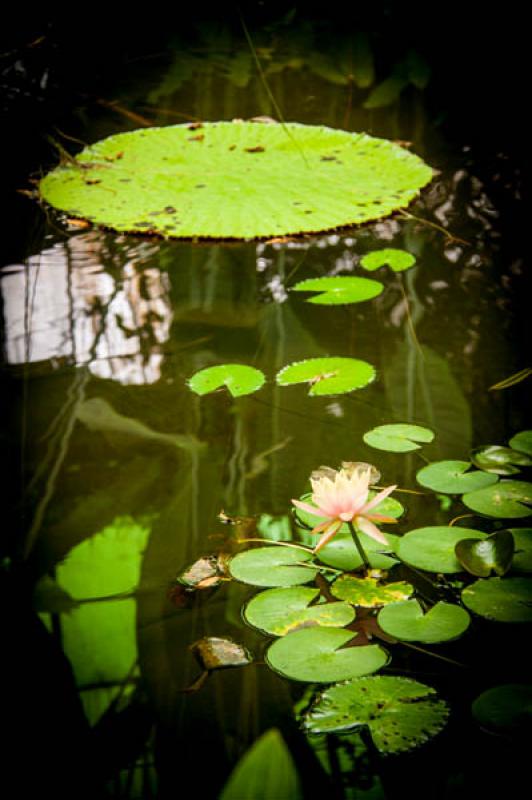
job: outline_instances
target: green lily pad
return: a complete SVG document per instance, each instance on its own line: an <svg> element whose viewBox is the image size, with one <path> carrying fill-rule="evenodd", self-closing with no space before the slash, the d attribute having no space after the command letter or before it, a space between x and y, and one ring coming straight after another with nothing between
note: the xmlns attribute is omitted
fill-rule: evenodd
<svg viewBox="0 0 532 800"><path fill-rule="evenodd" d="M414 586L404 581L382 584L376 579L368 577L360 579L350 575L342 575L331 585L331 593L340 600L345 600L354 605L369 608L377 608L392 603L396 603L407 599L414 593Z"/></svg>
<svg viewBox="0 0 532 800"><path fill-rule="evenodd" d="M306 302L327 305L336 305L362 302L378 296L383 290L383 284L376 281L364 278L347 276L335 276L303 280L292 287L292 291L319 292L321 293L309 299Z"/></svg>
<svg viewBox="0 0 532 800"><path fill-rule="evenodd" d="M510 448L526 454L532 457L532 430L525 430L516 434L510 439L509 444Z"/></svg>
<svg viewBox="0 0 532 800"><path fill-rule="evenodd" d="M532 572L532 528L511 528L509 530L513 537L515 545L515 550L512 565L512 570L529 573Z"/></svg>
<svg viewBox="0 0 532 800"><path fill-rule="evenodd" d="M229 561L229 571L234 578L244 583L258 586L273 587L285 587L294 586L306 583L314 579L317 570L311 566L298 566L302 562L311 562L313 553L305 550L273 545L246 551L235 556Z"/></svg>
<svg viewBox="0 0 532 800"><path fill-rule="evenodd" d="M348 603L338 602L309 605L320 593L318 588L290 587L292 588L276 588L261 592L254 597L246 606L244 612L244 617L249 624L266 633L278 636L282 636L295 629L317 625L331 627L342 627L352 622L355 617L354 609Z"/></svg>
<svg viewBox="0 0 532 800"><path fill-rule="evenodd" d="M429 464L418 471L416 479L420 485L439 493L458 494L483 488L498 482L498 477L479 470L467 471L471 466L470 462L450 460L445 460Z"/></svg>
<svg viewBox="0 0 532 800"><path fill-rule="evenodd" d="M462 601L470 610L488 619L503 622L532 622L532 579L517 577L496 577L485 579L480 579L462 591Z"/></svg>
<svg viewBox="0 0 532 800"><path fill-rule="evenodd" d="M532 502L532 484L524 481L503 480L492 486L464 494L462 500L467 507L478 513L499 518L522 518L532 514L532 510L529 506Z"/></svg>
<svg viewBox="0 0 532 800"><path fill-rule="evenodd" d="M512 534L509 530L502 530L488 536L484 540L472 539L465 539L458 542L455 548L455 555L465 570L478 577L488 577L493 570L497 575L502 576L511 568L514 551L514 540Z"/></svg>
<svg viewBox="0 0 532 800"><path fill-rule="evenodd" d="M494 687L482 693L472 704L472 714L481 726L494 733L516 735L521 737L528 736L532 733L532 686L524 684L507 684Z"/></svg>
<svg viewBox="0 0 532 800"><path fill-rule="evenodd" d="M447 526L428 526L412 530L400 538L396 553L400 559L416 568L439 573L456 573L462 571L462 566L455 556L455 547L458 542L466 538L473 539L486 539L486 534L480 531L468 528Z"/></svg>
<svg viewBox="0 0 532 800"><path fill-rule="evenodd" d="M309 396L322 396L342 394L365 387L375 379L376 373L375 368L367 362L357 359L341 357L310 358L299 362L295 362L283 368L277 375L276 380L279 385L284 386L302 383L310 384Z"/></svg>
<svg viewBox="0 0 532 800"><path fill-rule="evenodd" d="M311 733L324 733L345 731L362 726L368 727L375 746L381 753L392 754L409 751L421 745L439 733L447 722L449 711L447 704L438 698L434 688L403 677L377 676L350 681L331 687L324 691L306 716L305 727Z"/></svg>
<svg viewBox="0 0 532 800"><path fill-rule="evenodd" d="M319 552L317 556L321 562L331 567L347 571L353 571L358 569L364 564L348 530L344 531L340 530ZM373 569L387 570L399 562L393 556L393 552L399 542L399 537L393 534L385 533L389 543L388 547L363 533L358 533L359 539Z"/></svg>
<svg viewBox="0 0 532 800"><path fill-rule="evenodd" d="M421 445L417 442L426 443L431 443L434 437L434 433L428 429L421 426L400 423L396 424L388 424L379 426L369 431L362 436L365 443L374 448L391 452L409 452L419 449Z"/></svg>
<svg viewBox="0 0 532 800"><path fill-rule="evenodd" d="M305 682L323 682L328 683L369 674L378 670L388 662L389 658L385 650L377 645L369 645L344 648L347 643L354 638L353 632L340 628L313 627L292 632L274 642L269 648L266 654L266 660L270 667L286 677Z"/></svg>
<svg viewBox="0 0 532 800"><path fill-rule="evenodd" d="M418 157L390 141L363 134L299 124L263 124L252 122L206 122L199 126L179 125L138 130L111 136L84 149L77 157L53 170L40 183L41 198L58 209L119 231L135 231L177 237L252 238L320 231L380 218L408 205L432 178L432 170Z"/></svg>
<svg viewBox="0 0 532 800"><path fill-rule="evenodd" d="M446 641L458 638L463 634L470 624L470 618L468 612L459 606L443 602L438 602L430 609L425 614L416 599L404 602L396 603L386 606L379 612L378 623L384 632L398 639L413 642L434 643Z"/></svg>
<svg viewBox="0 0 532 800"><path fill-rule="evenodd" d="M204 395L212 392L224 385L233 397L241 396L252 393L261 388L265 381L265 376L260 370L246 365L236 364L224 364L203 369L194 374L188 381L189 388L198 395Z"/></svg>
<svg viewBox="0 0 532 800"><path fill-rule="evenodd" d="M303 794L297 770L289 750L279 730L271 728L262 735L240 759L231 774L220 795L218 800L241 800L245 798L254 798L258 800L302 800Z"/></svg>
<svg viewBox="0 0 532 800"><path fill-rule="evenodd" d="M230 667L244 666L252 662L252 657L249 652L244 646L229 639L217 637L205 637L190 646L191 650L204 670L208 671Z"/></svg>
<svg viewBox="0 0 532 800"><path fill-rule="evenodd" d="M471 452L471 460L475 466L486 472L501 475L511 475L520 472L520 467L532 465L532 458L523 453L508 447L503 447L496 445L490 445L477 448Z"/></svg>
<svg viewBox="0 0 532 800"><path fill-rule="evenodd" d="M384 249L368 253L363 256L360 263L363 268L369 271L374 271L387 264L394 272L401 272L415 265L416 259L414 255L401 249L389 248Z"/></svg>

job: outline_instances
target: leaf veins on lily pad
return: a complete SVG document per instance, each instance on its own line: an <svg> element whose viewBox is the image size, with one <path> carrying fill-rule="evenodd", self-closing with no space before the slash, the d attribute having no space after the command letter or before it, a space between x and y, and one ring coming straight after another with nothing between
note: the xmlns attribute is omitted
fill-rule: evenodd
<svg viewBox="0 0 532 800"><path fill-rule="evenodd" d="M204 122L199 135L192 135L188 125L146 128L113 135L86 148L73 159L52 171L39 183L42 199L66 213L118 231L132 231L184 238L253 238L322 231L381 218L407 206L432 179L432 170L421 159L392 142L365 134L295 123L265 125L251 122Z"/></svg>
<svg viewBox="0 0 532 800"><path fill-rule="evenodd" d="M370 364L361 360L344 357L325 357L308 359L288 365L279 372L276 377L277 383L282 386L303 383L309 383L309 396L326 396L342 394L365 387L374 380L376 373L375 368Z"/></svg>

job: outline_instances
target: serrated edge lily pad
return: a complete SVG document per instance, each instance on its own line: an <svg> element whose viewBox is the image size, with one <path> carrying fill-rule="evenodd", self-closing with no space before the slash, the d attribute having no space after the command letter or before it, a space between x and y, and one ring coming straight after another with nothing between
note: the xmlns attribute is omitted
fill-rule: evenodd
<svg viewBox="0 0 532 800"><path fill-rule="evenodd" d="M254 549L235 555L230 561L228 567L231 574L235 579L247 584L269 587L285 587L294 586L306 583L314 579L317 570L311 566L299 566L299 562L311 562L313 553L301 549L273 545Z"/></svg>
<svg viewBox="0 0 532 800"><path fill-rule="evenodd" d="M420 469L415 477L419 484L434 491L439 493L458 494L483 488L492 485L498 481L498 477L479 470L466 471L472 466L470 462L454 460L445 460L432 463Z"/></svg>
<svg viewBox="0 0 532 800"><path fill-rule="evenodd" d="M322 603L310 605L320 594L319 588L291 587L289 588L274 588L261 592L249 601L244 610L244 618L251 625L268 634L279 636L285 635L293 630L314 625L333 627L340 627L350 624L355 617L355 612L352 606L347 603L339 602Z"/></svg>
<svg viewBox="0 0 532 800"><path fill-rule="evenodd" d="M421 445L417 443L431 443L434 437L434 433L427 428L420 426L403 423L395 423L378 426L367 432L363 435L363 439L366 444L374 448L390 452L409 452L419 449Z"/></svg>
<svg viewBox="0 0 532 800"><path fill-rule="evenodd" d="M292 287L290 291L319 292L319 294L306 300L306 302L323 305L334 305L358 303L372 299L382 293L384 287L380 282L369 279L352 276L331 276L333 277L312 278L301 281Z"/></svg>
<svg viewBox="0 0 532 800"><path fill-rule="evenodd" d="M399 559L418 569L445 574L450 573L456 573L462 571L462 566L456 558L455 549L457 542L463 539L485 539L487 534L474 529L448 526L427 526L410 531L400 538L397 553Z"/></svg>
<svg viewBox="0 0 532 800"><path fill-rule="evenodd" d="M377 608L390 603L396 603L407 599L414 593L414 586L404 581L385 584L381 583L376 579L371 577L359 578L349 575L344 575L337 578L331 587L331 593L339 599L347 601L356 606L368 608Z"/></svg>
<svg viewBox="0 0 532 800"><path fill-rule="evenodd" d="M210 393L222 387L226 387L230 394L235 397L252 393L261 388L265 381L265 375L259 370L251 366L239 364L224 364L202 369L194 374L188 381L189 388L197 394L202 396Z"/></svg>
<svg viewBox="0 0 532 800"><path fill-rule="evenodd" d="M514 623L523 622L532 622L532 579L517 577L496 577L485 579L480 579L462 591L462 602L472 611L477 614L493 621Z"/></svg>
<svg viewBox="0 0 532 800"><path fill-rule="evenodd" d="M375 368L367 362L357 359L342 357L325 357L308 359L288 365L278 372L276 378L278 385L285 386L302 383L308 383L310 387L309 396L328 396L341 394L365 387L375 379L376 373Z"/></svg>
<svg viewBox="0 0 532 800"><path fill-rule="evenodd" d="M462 500L466 506L477 513L498 518L523 518L532 514L532 508L527 504L532 504L532 484L524 481L506 480L501 480L497 484L475 491L464 494Z"/></svg>
<svg viewBox="0 0 532 800"><path fill-rule="evenodd" d="M425 613L416 599L406 601L385 606L378 614L378 623L384 632L398 639L405 641L416 641L426 643L435 643L452 640L461 636L467 629L470 623L470 616L464 609L457 605L443 602L438 602Z"/></svg>
<svg viewBox="0 0 532 800"><path fill-rule="evenodd" d="M357 635L342 628L329 628L317 626L310 628L298 630L276 640L269 648L266 654L266 661L271 668L286 677L305 682L332 682L368 674L376 671L385 665L389 659L387 652L378 645L368 645L352 647L343 647Z"/></svg>
<svg viewBox="0 0 532 800"><path fill-rule="evenodd" d="M384 249L373 251L364 255L361 259L361 266L368 271L374 271L385 265L389 266L394 272L403 272L416 264L416 259L414 255L406 251L395 248L384 248Z"/></svg>
<svg viewBox="0 0 532 800"><path fill-rule="evenodd" d="M448 706L443 700L438 698L433 688L407 678L388 676L374 676L341 683L326 689L306 715L305 726L310 733L344 732L362 726L367 726L377 749L384 754L401 753L418 747L440 732L446 724L449 714Z"/></svg>
<svg viewBox="0 0 532 800"><path fill-rule="evenodd" d="M484 540L470 539L465 539L458 542L455 547L455 553L458 560L466 571L478 577L488 577L492 571L502 577L511 567L515 548L513 536L509 530L501 530L487 536Z"/></svg>

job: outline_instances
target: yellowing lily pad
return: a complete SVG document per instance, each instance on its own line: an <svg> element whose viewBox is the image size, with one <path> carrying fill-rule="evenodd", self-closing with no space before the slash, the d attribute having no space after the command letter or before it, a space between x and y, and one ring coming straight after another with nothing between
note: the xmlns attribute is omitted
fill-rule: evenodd
<svg viewBox="0 0 532 800"><path fill-rule="evenodd" d="M84 149L77 157L53 170L39 183L42 199L66 213L118 231L134 231L173 237L256 238L317 231L375 220L407 206L432 178L432 171L421 159L392 142L359 133L294 123L268 125L251 122L205 122L201 127L182 125L137 130L111 136Z"/></svg>
<svg viewBox="0 0 532 800"><path fill-rule="evenodd" d="M270 667L286 677L305 682L322 682L329 683L372 673L384 666L388 661L388 655L384 649L377 645L370 645L350 647L344 646L357 635L342 628L331 628L319 626L295 631L275 641L268 649L266 659Z"/></svg>
<svg viewBox="0 0 532 800"><path fill-rule="evenodd" d="M229 571L234 578L244 583L258 586L273 587L288 587L306 583L314 579L317 571L311 564L304 566L312 560L312 552L303 549L272 545L246 551L235 556L229 561Z"/></svg>
<svg viewBox="0 0 532 800"><path fill-rule="evenodd" d="M387 676L375 676L350 681L330 687L322 693L307 715L305 725L308 731L316 734L348 731L363 726L368 728L376 748L382 753L391 754L409 751L423 744L442 730L448 720L449 712L447 704L438 698L434 688L406 678Z"/></svg>
<svg viewBox="0 0 532 800"><path fill-rule="evenodd" d="M364 255L361 260L361 266L368 271L374 271L385 265L389 266L394 272L401 272L415 265L416 259L414 255L404 250L393 248L385 248L380 250L371 252Z"/></svg>
<svg viewBox="0 0 532 800"><path fill-rule="evenodd" d="M309 298L306 302L324 305L335 305L357 303L372 299L380 294L383 290L383 284L370 279L351 276L334 276L332 277L312 278L301 281L292 287L292 291L313 292L320 292L316 296Z"/></svg>
<svg viewBox="0 0 532 800"><path fill-rule="evenodd" d="M365 387L375 379L376 373L375 369L371 364L357 359L341 357L325 357L308 359L293 363L283 368L276 376L277 383L282 386L304 383L308 383L310 387L309 396L324 396L341 394Z"/></svg>
<svg viewBox="0 0 532 800"><path fill-rule="evenodd" d="M469 614L460 606L443 602L438 602L425 613L416 600L409 600L405 602L397 603L386 606L379 612L378 623L384 632L398 639L405 641L416 641L426 643L434 643L446 641L458 638L463 634L470 624Z"/></svg>
<svg viewBox="0 0 532 800"><path fill-rule="evenodd" d="M355 617L355 611L348 603L338 602L309 605L319 596L319 588L293 587L291 588L276 588L261 592L254 597L246 606L244 612L244 617L248 623L266 633L278 636L282 636L295 629L317 625L332 627L341 627L349 624Z"/></svg>
<svg viewBox="0 0 532 800"><path fill-rule="evenodd" d="M470 610L488 619L503 622L532 622L532 579L517 577L497 577L486 579L481 579L462 590L462 601Z"/></svg>
<svg viewBox="0 0 532 800"><path fill-rule="evenodd" d="M204 395L212 392L222 387L226 387L230 394L234 397L250 394L261 388L265 381L265 376L261 371L251 366L238 364L224 364L203 369L194 374L188 381L189 388L197 394Z"/></svg>
<svg viewBox="0 0 532 800"><path fill-rule="evenodd" d="M419 569L440 573L454 573L462 571L462 566L456 557L455 550L456 544L463 539L486 539L486 534L475 529L447 526L428 526L412 530L400 538L397 554L401 560Z"/></svg>
<svg viewBox="0 0 532 800"><path fill-rule="evenodd" d="M396 603L407 599L414 593L414 587L405 581L384 584L373 578L357 578L350 575L342 575L334 582L331 588L331 593L340 600L345 600L354 605L369 608L377 608L390 603Z"/></svg>

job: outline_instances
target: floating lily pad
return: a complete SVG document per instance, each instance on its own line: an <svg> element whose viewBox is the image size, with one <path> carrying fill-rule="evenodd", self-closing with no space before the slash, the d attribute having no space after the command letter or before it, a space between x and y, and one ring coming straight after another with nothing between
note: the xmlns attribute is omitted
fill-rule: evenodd
<svg viewBox="0 0 532 800"><path fill-rule="evenodd" d="M439 493L460 494L490 486L498 481L498 477L479 470L468 471L472 463L464 461L446 460L429 464L418 471L416 479L420 485Z"/></svg>
<svg viewBox="0 0 532 800"><path fill-rule="evenodd" d="M362 388L372 382L376 375L375 367L366 362L358 359L339 357L326 357L309 359L291 364L283 368L277 375L276 380L279 385L284 386L302 383L310 384L309 396L317 396L336 395Z"/></svg>
<svg viewBox="0 0 532 800"><path fill-rule="evenodd" d="M515 545L515 550L511 569L519 572L532 572L532 528L511 528L509 530L513 537Z"/></svg>
<svg viewBox="0 0 532 800"><path fill-rule="evenodd" d="M392 248L384 248L384 249L368 253L363 256L360 263L363 268L369 271L374 271L385 265L389 266L394 272L401 272L415 265L416 259L414 255L404 250Z"/></svg>
<svg viewBox="0 0 532 800"><path fill-rule="evenodd" d="M532 510L529 506L532 502L532 484L524 481L503 480L492 486L464 494L462 500L467 507L478 513L499 518L522 518L532 514Z"/></svg>
<svg viewBox="0 0 532 800"><path fill-rule="evenodd" d="M382 753L391 754L405 752L421 745L439 733L447 722L449 711L447 704L438 698L434 688L406 678L386 676L376 676L351 681L331 687L324 691L306 716L305 727L313 734L345 731L362 726L368 727L375 746Z"/></svg>
<svg viewBox="0 0 532 800"><path fill-rule="evenodd" d="M429 526L412 530L400 538L397 552L398 558L419 569L440 573L454 573L462 571L462 566L455 556L455 545L463 539L486 539L486 534L480 531L467 528L447 526Z"/></svg>
<svg viewBox="0 0 532 800"><path fill-rule="evenodd" d="M280 732L273 727L262 735L243 756L238 762L219 796L219 800L242 800L246 798L258 800L302 800L303 794L297 770L289 750Z"/></svg>
<svg viewBox="0 0 532 800"><path fill-rule="evenodd" d="M509 441L509 445L512 449L526 454L532 457L532 430L525 430L514 435Z"/></svg>
<svg viewBox="0 0 532 800"><path fill-rule="evenodd" d="M408 205L432 178L432 171L421 159L392 142L363 134L293 123L268 125L251 122L208 122L199 128L182 125L137 130L112 136L84 149L75 159L55 169L39 183L42 199L72 216L81 217L118 231L134 231L178 237L250 238L319 231L380 218Z"/></svg>
<svg viewBox="0 0 532 800"><path fill-rule="evenodd" d="M471 460L475 466L486 472L501 475L510 475L518 473L521 467L532 465L532 458L523 453L508 447L503 447L496 445L489 445L477 448L471 452ZM470 492L473 488L465 490Z"/></svg>
<svg viewBox="0 0 532 800"><path fill-rule="evenodd" d="M400 423L396 424L388 424L379 426L369 431L362 436L365 443L374 448L391 452L409 452L419 449L421 445L417 443L431 443L434 437L434 433L428 429L421 426Z"/></svg>
<svg viewBox="0 0 532 800"><path fill-rule="evenodd" d="M496 577L487 579L480 579L462 591L462 601L470 610L488 619L503 622L532 622L532 579L517 577Z"/></svg>
<svg viewBox="0 0 532 800"><path fill-rule="evenodd" d="M319 589L315 588L294 587L292 588L276 588L261 592L254 597L245 607L244 616L248 623L266 633L278 636L282 636L295 629L317 625L331 627L342 627L352 622L355 616L354 609L348 603L338 602L309 605L319 594Z"/></svg>
<svg viewBox="0 0 532 800"><path fill-rule="evenodd" d="M248 650L242 645L231 640L218 637L205 637L194 643L190 648L196 657L203 669L209 671L229 667L244 666L252 662L252 658Z"/></svg>
<svg viewBox="0 0 532 800"><path fill-rule="evenodd" d="M455 555L465 570L478 577L488 577L492 571L501 577L511 568L514 551L514 540L512 534L509 530L502 530L486 537L484 540L472 539L465 539L458 542L455 548Z"/></svg>
<svg viewBox="0 0 532 800"><path fill-rule="evenodd" d="M508 684L494 687L482 693L472 704L472 714L482 727L494 733L516 735L529 737L532 732L532 686L524 684Z"/></svg>
<svg viewBox="0 0 532 800"><path fill-rule="evenodd" d="M347 571L353 571L358 569L364 564L348 530L340 530L331 541L321 548L317 556L321 562L331 567ZM399 562L393 556L393 552L399 541L399 537L393 534L385 533L389 543L388 547L363 533L358 533L359 539L373 569L387 570Z"/></svg>
<svg viewBox="0 0 532 800"><path fill-rule="evenodd" d="M311 566L297 566L302 562L311 562L313 553L305 550L273 545L245 551L233 557L229 563L229 570L232 576L241 582L258 586L273 587L285 587L294 586L306 583L314 579L317 570Z"/></svg>
<svg viewBox="0 0 532 800"><path fill-rule="evenodd" d="M446 641L458 638L463 634L470 624L469 613L459 606L443 602L438 602L424 614L417 600L409 600L405 602L397 603L386 606L379 612L378 623L384 632L400 640L428 643L434 643Z"/></svg>
<svg viewBox="0 0 532 800"><path fill-rule="evenodd" d="M348 276L334 276L303 280L292 287L292 291L315 292L321 293L309 299L306 302L327 305L336 305L362 302L378 296L383 290L383 284L376 281L364 278Z"/></svg>
<svg viewBox="0 0 532 800"><path fill-rule="evenodd" d="M376 579L368 577L360 579L350 575L342 575L332 584L331 593L339 599L345 600L354 605L369 608L377 608L392 603L396 603L407 599L414 593L414 586L404 581L382 584Z"/></svg>
<svg viewBox="0 0 532 800"><path fill-rule="evenodd" d="M189 388L199 395L205 395L225 386L233 397L241 396L252 393L261 388L265 381L265 376L260 370L246 365L236 364L224 364L203 369L194 374L188 381Z"/></svg>
<svg viewBox="0 0 532 800"><path fill-rule="evenodd" d="M274 642L267 651L266 660L270 667L286 677L305 682L334 682L369 674L378 670L388 662L388 653L378 645L368 645L343 648L356 634L341 628L313 627L292 632Z"/></svg>

